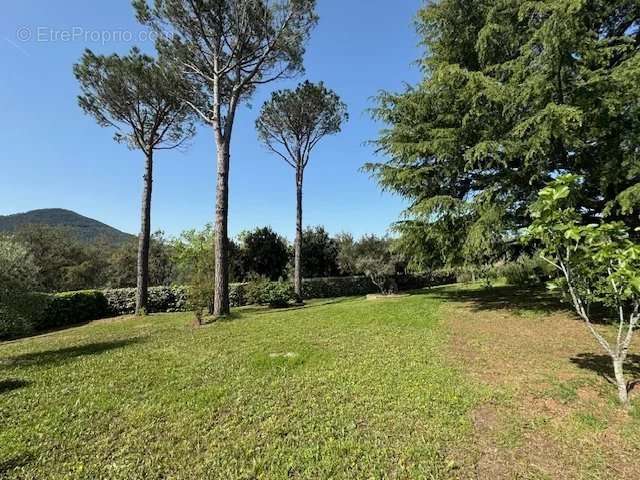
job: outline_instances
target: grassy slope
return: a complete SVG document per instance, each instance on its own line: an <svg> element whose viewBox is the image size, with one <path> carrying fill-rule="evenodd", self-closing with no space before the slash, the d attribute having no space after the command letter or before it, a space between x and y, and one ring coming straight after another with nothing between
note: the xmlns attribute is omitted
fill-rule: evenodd
<svg viewBox="0 0 640 480"><path fill-rule="evenodd" d="M472 433L471 410L481 401L480 391L466 383L442 356L448 335L437 313L441 302L425 295L406 299L377 302L350 300L312 304L304 309L275 312L245 309L232 321L193 330L190 315L162 315L143 320L127 319L96 323L76 329L0 346L0 477L13 478L358 478L448 478L455 474L452 459Z"/></svg>

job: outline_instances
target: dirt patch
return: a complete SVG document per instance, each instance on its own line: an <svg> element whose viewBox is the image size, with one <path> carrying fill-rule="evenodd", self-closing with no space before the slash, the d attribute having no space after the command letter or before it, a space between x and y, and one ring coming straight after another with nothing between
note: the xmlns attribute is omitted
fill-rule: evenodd
<svg viewBox="0 0 640 480"><path fill-rule="evenodd" d="M443 311L451 333L450 352L466 373L479 383L489 387L493 399L475 410L472 417L474 428L473 463L458 478L496 479L509 478L549 478L558 479L597 478L637 478L640 474L640 424L637 415L628 415L615 402L615 390L605 378L608 365L585 326L569 312L557 309L537 310L509 309L504 301L487 305L467 294L459 301L448 302ZM638 352L637 339L633 351Z"/></svg>

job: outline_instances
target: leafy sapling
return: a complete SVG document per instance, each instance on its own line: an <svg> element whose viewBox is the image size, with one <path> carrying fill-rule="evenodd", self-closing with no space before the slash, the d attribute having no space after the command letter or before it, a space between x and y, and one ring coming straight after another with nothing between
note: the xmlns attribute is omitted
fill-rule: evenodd
<svg viewBox="0 0 640 480"><path fill-rule="evenodd" d="M144 153L146 158L141 213L141 228L138 251L136 313L142 315L147 311L149 276L149 254L151 234L151 208L154 156L154 151L178 148L194 134L191 110L180 99L186 95L187 86L180 73L163 61L158 61L134 48L127 56L111 55L97 55L87 49L79 63L74 66L74 72L82 90L78 103L85 112L95 118L100 126L116 128L115 140Z"/></svg>
<svg viewBox="0 0 640 480"><path fill-rule="evenodd" d="M624 363L628 356L634 333L640 320L640 245L632 239L627 228L623 223L615 222L584 225L579 211L575 208L580 178L574 175L565 175L558 178L540 191L537 201L529 208L534 221L527 231L526 237L541 244L543 257L560 272L562 281L552 282L550 288L564 288L577 312L601 347L611 358L619 400L623 405L628 406L631 384L627 381L624 371ZM594 326L591 307L595 304L602 305L612 313L617 324L617 333L613 339L608 339Z"/></svg>

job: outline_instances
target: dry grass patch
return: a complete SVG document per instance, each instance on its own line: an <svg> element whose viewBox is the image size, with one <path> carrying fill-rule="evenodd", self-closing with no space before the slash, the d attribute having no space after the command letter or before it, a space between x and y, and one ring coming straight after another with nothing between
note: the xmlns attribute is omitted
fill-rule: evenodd
<svg viewBox="0 0 640 480"><path fill-rule="evenodd" d="M604 378L610 373L609 359L600 353L597 345L583 324L545 293L503 288L489 290L457 289L440 290L435 295L448 301L442 310L452 333L451 351L466 372L477 381L493 389L492 399L473 413L476 443L475 451L466 452L467 464L474 463L461 476L467 478L493 479L504 478L535 479L582 479L637 478L640 474L640 418L638 401L629 415L617 405L615 388ZM629 373L640 375L638 357L634 356L627 368ZM639 346L637 341L632 351L638 352Z"/></svg>

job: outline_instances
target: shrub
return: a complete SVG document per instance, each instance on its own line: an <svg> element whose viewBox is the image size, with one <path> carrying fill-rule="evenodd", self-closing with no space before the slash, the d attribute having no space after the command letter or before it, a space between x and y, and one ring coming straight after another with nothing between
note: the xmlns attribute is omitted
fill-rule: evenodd
<svg viewBox="0 0 640 480"><path fill-rule="evenodd" d="M148 313L171 312L187 311L188 307L188 287L151 287L148 293ZM114 289L102 291L108 303L108 314L116 316L127 315L135 313L136 299L136 288L129 288L125 289Z"/></svg>
<svg viewBox="0 0 640 480"><path fill-rule="evenodd" d="M305 299L318 298L330 298L335 297L364 295L374 292L376 289L375 285L366 277L362 276L355 276L351 277L335 277L303 279L303 296Z"/></svg>
<svg viewBox="0 0 640 480"><path fill-rule="evenodd" d="M508 284L516 286L540 285L550 279L553 274L553 267L536 255L534 258L527 255L523 255L516 260L508 263L502 266L498 269L498 275L504 278Z"/></svg>
<svg viewBox="0 0 640 480"><path fill-rule="evenodd" d="M5 340L25 336L31 334L39 329L49 300L49 295L44 294L27 293L12 297L11 302L5 302L0 305L0 340Z"/></svg>
<svg viewBox="0 0 640 480"><path fill-rule="evenodd" d="M38 304L29 292L33 291L37 285L40 277L39 272L32 255L25 246L11 238L0 237L0 338L7 338L28 333L34 328L35 315L38 311Z"/></svg>
<svg viewBox="0 0 640 480"><path fill-rule="evenodd" d="M247 304L268 305L274 308L279 308L286 307L294 297L293 286L287 282L271 282L266 279L257 279L246 284L245 289L246 300Z"/></svg>
<svg viewBox="0 0 640 480"><path fill-rule="evenodd" d="M55 294L48 296L44 310L38 322L37 330L47 330L53 328L57 328L81 323L107 317L109 314L108 302L102 291L91 290L93 291L81 291Z"/></svg>

